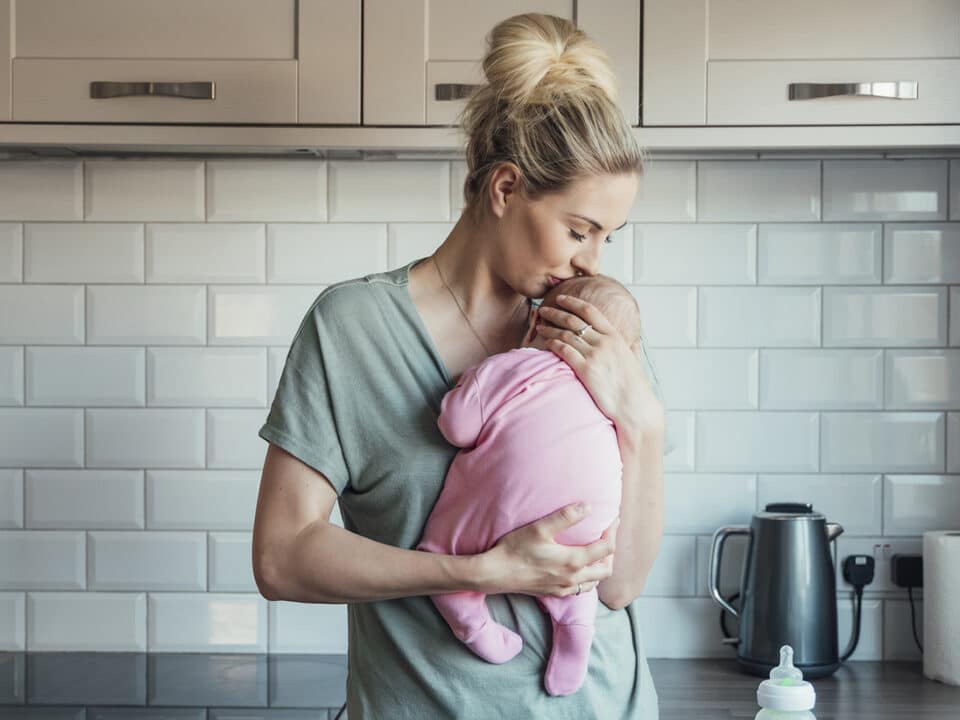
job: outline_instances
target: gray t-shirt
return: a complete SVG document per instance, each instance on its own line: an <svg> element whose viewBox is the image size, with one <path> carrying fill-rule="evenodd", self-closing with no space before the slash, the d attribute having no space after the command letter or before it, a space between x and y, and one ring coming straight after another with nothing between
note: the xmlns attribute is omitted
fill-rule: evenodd
<svg viewBox="0 0 960 720"><path fill-rule="evenodd" d="M314 301L294 337L269 415L258 435L292 454L328 478L336 490L345 528L375 541L413 550L441 489L449 465L458 449L446 443L437 426L441 400L453 383L413 303L408 288L409 271L416 261L403 267L330 286ZM550 697L541 684L550 648L551 623L531 595L488 595L492 617L524 638L523 650L502 666L485 663L457 640L427 596L348 604L348 658L347 707L350 720L461 718L480 719L540 718L582 720L590 718L651 720L658 717L657 698L644 654L635 605L616 612L599 603L588 675L580 691L566 697Z"/></svg>

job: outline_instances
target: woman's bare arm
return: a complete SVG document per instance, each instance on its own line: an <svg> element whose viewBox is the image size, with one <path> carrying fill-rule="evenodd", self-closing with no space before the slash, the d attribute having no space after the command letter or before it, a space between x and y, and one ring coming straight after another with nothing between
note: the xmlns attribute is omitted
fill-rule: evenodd
<svg viewBox="0 0 960 720"><path fill-rule="evenodd" d="M619 531L613 575L600 582L598 589L600 599L611 609L620 609L627 606L641 594L661 544L664 524L663 509L663 452L664 432L662 422L648 426L645 430L630 433L618 429L623 467L622 494Z"/></svg>
<svg viewBox="0 0 960 720"><path fill-rule="evenodd" d="M489 593L506 592L527 592L533 594L566 594L576 591L577 583L597 582L611 573L615 537L581 548L570 548L553 542L554 535L584 518L568 507L524 528L511 532L486 554L455 556L398 548L365 538L328 522L337 494L326 478L285 451L271 444L264 463L253 533L253 570L258 589L266 599L321 603L350 603L471 590Z"/></svg>
<svg viewBox="0 0 960 720"><path fill-rule="evenodd" d="M264 464L253 532L253 569L258 588L266 599L322 603L360 602L468 589L477 579L475 555L460 557L401 549L373 541L330 523L329 519L337 498L336 491L325 477L280 448L270 443Z"/></svg>

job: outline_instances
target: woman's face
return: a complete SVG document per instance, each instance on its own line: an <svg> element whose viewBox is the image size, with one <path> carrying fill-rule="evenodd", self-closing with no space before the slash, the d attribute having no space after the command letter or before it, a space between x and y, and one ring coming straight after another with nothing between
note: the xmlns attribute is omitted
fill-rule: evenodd
<svg viewBox="0 0 960 720"><path fill-rule="evenodd" d="M503 280L516 291L528 297L542 297L551 286L562 280L578 274L593 275L599 271L600 257L604 244L616 240L609 235L624 225L635 198L639 181L636 174L590 176L574 181L564 192L549 194L534 202L515 192L517 176L514 169L509 165L499 168L491 186L493 209L499 225L498 232L499 245L493 262Z"/></svg>

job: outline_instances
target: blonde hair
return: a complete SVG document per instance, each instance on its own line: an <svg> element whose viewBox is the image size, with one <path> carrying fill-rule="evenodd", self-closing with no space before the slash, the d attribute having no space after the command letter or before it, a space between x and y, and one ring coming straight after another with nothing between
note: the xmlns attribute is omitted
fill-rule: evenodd
<svg viewBox="0 0 960 720"><path fill-rule="evenodd" d="M488 83L473 91L458 119L466 138L467 174L464 185L465 208L476 213L485 211L483 202L492 172L505 161L517 165L521 175L520 192L533 201L548 193L560 192L579 177L603 174L643 173L643 153L617 103L617 82L607 54L570 20L534 12L511 17L498 23L487 35L487 51L481 64Z"/></svg>

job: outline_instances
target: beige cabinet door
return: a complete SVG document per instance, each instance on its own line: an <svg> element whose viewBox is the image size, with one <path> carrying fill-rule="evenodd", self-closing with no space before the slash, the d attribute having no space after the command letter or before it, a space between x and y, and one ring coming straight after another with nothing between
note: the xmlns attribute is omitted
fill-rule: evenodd
<svg viewBox="0 0 960 720"><path fill-rule="evenodd" d="M359 125L361 121L361 28L362 0L299 0L298 41L298 123L302 125Z"/></svg>
<svg viewBox="0 0 960 720"><path fill-rule="evenodd" d="M11 120L12 106L10 98L11 82L12 49L11 38L12 0L0 0L0 122Z"/></svg>
<svg viewBox="0 0 960 720"><path fill-rule="evenodd" d="M643 126L749 125L938 124L960 123L960 19L960 3L956 0L808 0L801 3L756 0L644 0Z"/></svg>
<svg viewBox="0 0 960 720"><path fill-rule="evenodd" d="M637 120L639 41L639 0L541 0L522 2L515 0L445 0L438 2L423 0L366 0L364 9L363 122L364 126L453 126L471 87L484 82L481 65L487 32L499 21L521 12L541 12L571 19L578 16L580 27L595 37L613 59L617 71L623 70L620 102L635 125Z"/></svg>
<svg viewBox="0 0 960 720"><path fill-rule="evenodd" d="M11 93L0 92L0 98L10 98L7 107L0 103L0 119L16 122L61 122L242 124L359 123L360 0L38 0L0 0L0 37L14 39L5 53L0 44L0 64L6 60Z"/></svg>

